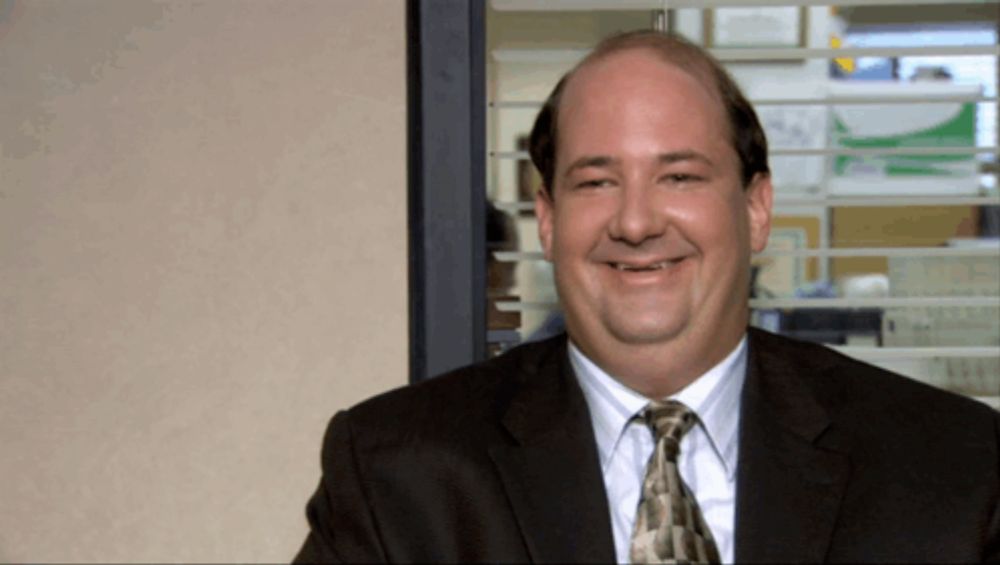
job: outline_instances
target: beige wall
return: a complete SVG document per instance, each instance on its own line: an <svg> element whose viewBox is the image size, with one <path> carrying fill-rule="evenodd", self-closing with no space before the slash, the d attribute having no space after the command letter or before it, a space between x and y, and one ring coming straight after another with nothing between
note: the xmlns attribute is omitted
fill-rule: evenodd
<svg viewBox="0 0 1000 565"><path fill-rule="evenodd" d="M290 559L305 534L304 503L316 484L321 433L332 411L406 381L405 45L404 4L401 0L340 0L161 2L142 0L0 0L0 561L278 561Z"/></svg>

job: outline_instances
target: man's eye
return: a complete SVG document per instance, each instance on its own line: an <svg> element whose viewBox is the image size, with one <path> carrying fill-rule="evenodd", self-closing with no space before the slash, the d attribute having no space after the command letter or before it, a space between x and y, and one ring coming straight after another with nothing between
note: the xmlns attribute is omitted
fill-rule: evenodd
<svg viewBox="0 0 1000 565"><path fill-rule="evenodd" d="M685 173L672 173L662 176L661 180L665 182L678 184L696 182L702 180L702 177L693 174Z"/></svg>
<svg viewBox="0 0 1000 565"><path fill-rule="evenodd" d="M611 185L611 181L608 179L590 179L578 182L576 185L577 188L598 188Z"/></svg>

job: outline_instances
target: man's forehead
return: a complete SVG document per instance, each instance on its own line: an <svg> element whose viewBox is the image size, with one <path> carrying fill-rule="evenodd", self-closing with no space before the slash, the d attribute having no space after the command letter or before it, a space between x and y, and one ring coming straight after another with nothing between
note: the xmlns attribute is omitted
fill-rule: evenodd
<svg viewBox="0 0 1000 565"><path fill-rule="evenodd" d="M739 167L739 159L732 141L730 120L717 90L691 72L648 48L613 53L580 66L565 83L558 109L556 159L553 181L557 183L575 170L598 167L614 167L634 158L662 164L700 162L712 167Z"/></svg>
<svg viewBox="0 0 1000 565"><path fill-rule="evenodd" d="M567 108L577 106L582 102L592 102L599 100L620 102L632 96L648 95L651 88L656 88L664 96L669 96L681 89L693 86L704 98L718 104L722 109L722 101L707 69L698 69L683 65L648 47L636 47L611 53L604 54L594 59L583 61L568 77L564 86L558 111L562 115Z"/></svg>

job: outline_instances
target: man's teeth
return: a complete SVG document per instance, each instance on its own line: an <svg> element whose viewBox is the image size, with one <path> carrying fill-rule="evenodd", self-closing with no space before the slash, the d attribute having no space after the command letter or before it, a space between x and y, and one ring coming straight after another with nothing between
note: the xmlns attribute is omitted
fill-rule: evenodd
<svg viewBox="0 0 1000 565"><path fill-rule="evenodd" d="M659 270L677 262L677 260L667 260L644 266L630 265L622 263L614 263L612 264L614 268L620 271L642 271Z"/></svg>

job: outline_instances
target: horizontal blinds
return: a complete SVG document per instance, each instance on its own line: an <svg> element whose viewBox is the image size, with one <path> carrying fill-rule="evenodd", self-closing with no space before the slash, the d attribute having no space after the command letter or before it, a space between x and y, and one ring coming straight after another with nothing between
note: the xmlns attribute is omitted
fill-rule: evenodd
<svg viewBox="0 0 1000 565"><path fill-rule="evenodd" d="M746 61L781 61L816 58L900 57L917 56L997 56L1000 52L996 46L929 46L927 47L868 47L824 48L735 48L709 49L713 56L724 63ZM588 49L496 49L490 55L495 61L505 63L565 63L569 66L579 61L588 53Z"/></svg>
<svg viewBox="0 0 1000 565"><path fill-rule="evenodd" d="M950 155L998 154L1000 147L991 146L989 147L897 147L891 148L883 147L861 148L774 148L769 150L769 154L773 156L822 156L831 155L864 156L889 155L893 156ZM519 160L530 159L528 151L501 151L499 152L491 152L490 156L497 159L510 159Z"/></svg>
<svg viewBox="0 0 1000 565"><path fill-rule="evenodd" d="M942 0L839 0L832 2L828 0L490 0L491 8L498 11L583 11L606 10L613 11L636 10L695 9L726 7L738 7L837 6L845 7L878 5L883 6L914 6L934 4L943 4ZM954 0L949 2L958 10L964 5L983 5L994 4L997 0Z"/></svg>
<svg viewBox="0 0 1000 565"><path fill-rule="evenodd" d="M975 158L974 168L981 179L978 188L958 187L943 177L937 187L910 194L881 193L861 194L832 192L825 185L814 191L776 189L774 204L776 214L794 215L806 209L824 214L819 240L795 249L767 249L754 258L808 262L823 265L823 274L831 261L872 258L889 260L890 270L907 272L908 288L893 288L888 296L820 297L778 296L752 299L749 306L757 312L795 312L881 310L885 324L941 315L954 327L969 319L968 332L994 332L985 320L1000 319L1000 280L995 288L957 285L953 288L922 289L912 283L924 269L939 269L950 261L984 261L992 265L1000 263L1000 242L966 247L889 247L855 241L856 247L835 247L831 232L837 209L919 207L924 210L939 208L1000 206L997 178L999 149L994 135L972 146L844 147L826 143L821 146L783 146L771 143L770 157L832 160L847 157L898 156L920 158L933 155ZM1000 59L1000 45L940 45L845 47L827 48L825 38L812 37L806 47L709 48L715 57L732 68L762 63L790 65L837 59L935 57L954 61L972 57ZM650 12L727 7L911 6L942 4L941 0L843 0L836 2L804 0L491 0L493 11L646 10ZM928 104L975 104L980 115L995 116L998 101L995 76L984 91L941 92L929 91L898 96L891 94L852 94L790 91L788 96L752 96L756 108L825 107L829 113L840 106L879 105L896 108ZM882 343L878 346L833 346L843 353L870 362L926 360L939 374L930 378L948 389L945 376L955 374L957 363L1000 363L1000 342L962 342L949 338L937 343ZM496 48L489 53L489 64L528 69L535 63L549 69L570 67L588 53L587 49L557 48L540 38L537 48ZM552 290L534 290L496 301L495 306L500 312L529 314L535 317L559 309ZM539 110L543 100L507 93L500 88L487 103L496 124L512 116L523 122L527 113ZM522 224L533 220L534 203L521 191L496 185L492 194L503 194L492 203ZM517 265L520 274L547 270L543 254L522 241L521 250L492 251L491 258L501 264ZM490 166L508 168L530 159L527 151L508 145L490 147ZM1000 373L990 382L967 393L1000 409ZM998 1L949 2L958 11L964 6L1000 5ZM905 265L906 261L926 262L917 267ZM522 230L522 240L530 239L530 230ZM998 124L985 120L995 132Z"/></svg>
<svg viewBox="0 0 1000 565"><path fill-rule="evenodd" d="M912 296L906 297L860 298L786 298L750 299L750 307L754 309L815 309L903 307L956 307L979 308L1000 308L1000 296L970 297L956 296ZM533 311L557 311L560 305L555 301L512 301L496 301L497 309L504 312ZM1000 358L1000 347L992 347L996 356Z"/></svg>
<svg viewBox="0 0 1000 565"><path fill-rule="evenodd" d="M883 96L853 97L849 98L839 97L817 98L786 98L754 99L750 100L755 107L776 105L795 106L818 105L865 105L878 104L895 105L899 104L958 103L968 102L977 103L996 103L998 99L994 96L941 95L933 96L909 97L905 99ZM489 103L490 108L501 109L540 109L543 101L494 101Z"/></svg>
<svg viewBox="0 0 1000 565"><path fill-rule="evenodd" d="M754 257L909 257L992 257L1000 259L1000 245L993 247L971 248L935 247L927 248L894 247L888 248L837 248L782 250L765 250ZM498 251L493 253L494 259L500 262L535 261L543 261L544 257L542 251Z"/></svg>
<svg viewBox="0 0 1000 565"><path fill-rule="evenodd" d="M871 196L843 197L839 196L821 197L805 196L801 197L779 196L774 199L774 205L777 210L783 207L820 206L829 208L848 207L896 207L902 205L898 196L881 197ZM905 206L911 207L974 206L991 206L1000 205L1000 195L994 196L944 196L910 195L906 197ZM511 202L496 201L492 204L501 209L510 212L532 212L535 204L531 201Z"/></svg>

